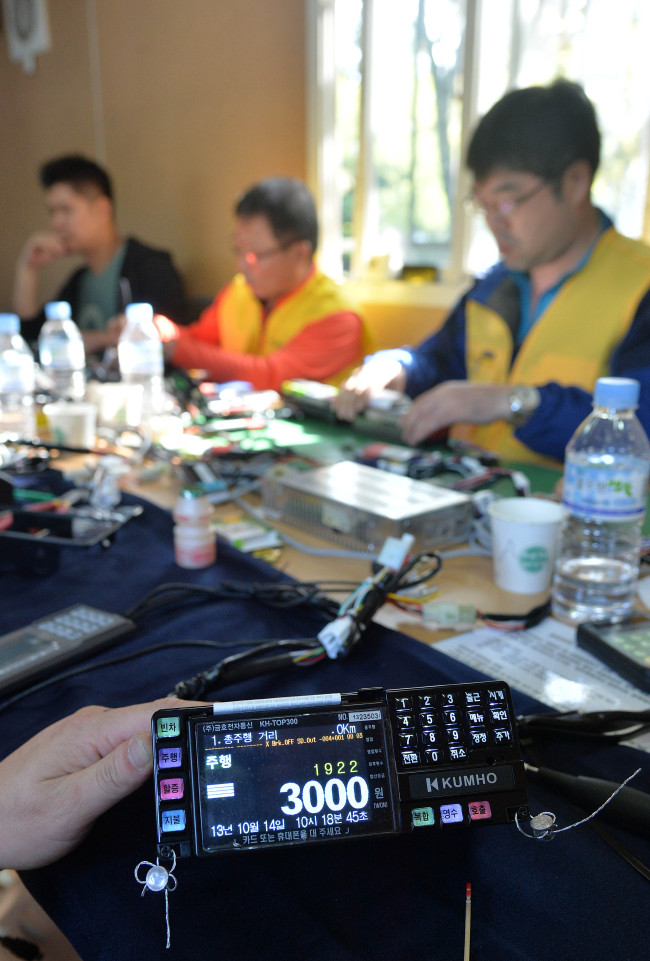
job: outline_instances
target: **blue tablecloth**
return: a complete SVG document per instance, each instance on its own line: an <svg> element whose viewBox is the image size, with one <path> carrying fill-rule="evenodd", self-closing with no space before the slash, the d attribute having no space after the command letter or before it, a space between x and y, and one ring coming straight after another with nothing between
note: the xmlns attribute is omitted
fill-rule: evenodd
<svg viewBox="0 0 650 961"><path fill-rule="evenodd" d="M380 838L179 862L176 872L178 887L169 900L172 946L166 951L164 897L147 892L144 898L132 875L137 862L155 859L155 818L150 783L100 819L89 837L74 853L49 868L22 874L25 883L86 961L171 958L175 961L196 961L199 957L291 961L351 961L462 958L464 938L465 884L472 882L472 957L478 961L592 961L596 958L637 961L647 957L648 883L587 827L560 834L551 841L529 841L512 826L440 830L392 838ZM97 659L171 640L178 646L125 663L85 674L31 695L0 714L2 756L49 722L89 702L117 706L165 695L175 683L220 659L220 655L187 644L191 639L231 640L245 647L246 640L313 636L326 620L315 610L276 610L253 600L181 603L147 618L136 633ZM2 629L8 631L78 601L122 613L160 583L185 582L214 585L224 578L251 582L283 577L276 571L220 542L217 565L199 572L181 571L173 561L171 517L165 512L146 504L143 516L123 527L110 549L63 550L57 572L41 578L8 573L0 577ZM482 675L402 635L373 625L359 648L348 659L255 679L222 690L220 698L355 690L371 684L387 687L469 681ZM649 790L647 757L629 749L555 743L546 761L563 770L621 780L642 764L645 770L634 785ZM531 810L554 810L561 826L578 819L567 803L530 785ZM650 858L649 841L618 830L617 835L647 862ZM536 711L540 705L513 691L517 713Z"/></svg>

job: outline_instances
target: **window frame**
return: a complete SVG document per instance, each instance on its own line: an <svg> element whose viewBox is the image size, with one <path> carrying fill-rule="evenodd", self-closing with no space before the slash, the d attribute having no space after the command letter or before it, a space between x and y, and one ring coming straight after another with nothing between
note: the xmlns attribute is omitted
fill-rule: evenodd
<svg viewBox="0 0 650 961"><path fill-rule="evenodd" d="M308 181L314 192L321 229L319 261L324 271L342 280L343 241L340 222L341 198L338 194L337 175L339 156L336 143L334 24L334 0L306 0L307 54L307 141ZM368 170L369 161L365 144L369 138L367 118L360 137L360 188L356 192L356 202L362 206L356 210L353 265L356 272L346 283L364 302L449 306L470 283L474 273L469 269L471 243L479 235L473 228L473 220L462 202L471 187L471 177L463 162L458 173L458 186L454 205L449 267L441 273L440 280L416 285L397 280L371 279L361 270L363 231L364 170ZM472 131L480 116L505 90L491 82L493 72L483 73L480 40L494 15L494 6L484 0L466 0L465 55L463 66L463 96L460 151L463 158ZM517 0L504 0L500 12L500 23L512 20L513 29L502 31L504 60L508 65L505 89L512 89L521 64L523 39L516 28ZM642 189L644 201L639 231L622 231L650 243L650 126L648 115L639 134L640 149L645 158L646 182ZM363 0L371 15L375 0ZM365 103L361 121L371 113Z"/></svg>
<svg viewBox="0 0 650 961"><path fill-rule="evenodd" d="M340 221L341 200L336 181L338 157L336 146L334 25L334 0L306 0L307 55L307 159L308 181L314 194L320 226L319 264L326 273L338 280L342 280L342 241ZM439 307L450 306L467 286L471 278L466 268L468 239L470 235L471 219L462 202L469 188L470 179L464 164L459 173L459 183L454 205L450 265L437 282L414 284L388 279L377 281L364 278L363 247L366 192L364 188L370 162L367 146L370 134L368 98L371 94L369 84L362 85L361 122L356 203L351 276L344 279L360 302L415 304L428 304ZM466 0L465 61L463 67L463 90L461 149L463 155L471 131L477 119L478 35L477 20L482 14L483 0ZM363 0L367 11L364 17L366 31L375 0ZM369 53L365 51L362 69L365 75L372 69Z"/></svg>

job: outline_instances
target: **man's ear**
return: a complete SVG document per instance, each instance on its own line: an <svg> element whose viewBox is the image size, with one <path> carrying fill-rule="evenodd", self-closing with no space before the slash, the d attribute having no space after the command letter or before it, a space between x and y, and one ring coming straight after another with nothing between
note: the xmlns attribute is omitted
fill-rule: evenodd
<svg viewBox="0 0 650 961"><path fill-rule="evenodd" d="M590 197L591 187L593 180L593 173L590 163L585 159L579 159L569 165L562 176L562 190L564 197L574 204L579 205L588 202Z"/></svg>
<svg viewBox="0 0 650 961"><path fill-rule="evenodd" d="M301 260L306 264L310 264L313 258L313 250L311 242L305 239L296 242L295 247Z"/></svg>
<svg viewBox="0 0 650 961"><path fill-rule="evenodd" d="M110 198L103 194L98 194L94 201L95 206L97 211L112 222L114 218L114 211L113 202Z"/></svg>

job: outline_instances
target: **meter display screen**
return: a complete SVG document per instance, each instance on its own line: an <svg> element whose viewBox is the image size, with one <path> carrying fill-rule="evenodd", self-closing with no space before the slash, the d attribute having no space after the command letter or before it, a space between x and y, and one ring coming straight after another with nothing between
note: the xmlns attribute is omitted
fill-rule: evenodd
<svg viewBox="0 0 650 961"><path fill-rule="evenodd" d="M207 855L226 848L254 848L395 832L396 826L387 751L383 705L272 716L207 720L203 718L192 719L198 807L197 848Z"/></svg>

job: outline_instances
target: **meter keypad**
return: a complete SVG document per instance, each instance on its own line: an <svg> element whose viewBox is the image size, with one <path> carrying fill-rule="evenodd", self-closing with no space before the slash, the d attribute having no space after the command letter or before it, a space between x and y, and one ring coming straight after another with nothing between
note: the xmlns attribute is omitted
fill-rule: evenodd
<svg viewBox="0 0 650 961"><path fill-rule="evenodd" d="M395 745L399 764L402 770L439 764L461 763L471 759L474 752L487 749L504 748L514 744L513 721L507 689L503 686L483 683L475 685L455 685L448 689L437 687L428 692L424 689L416 695L404 695L399 691L389 692L392 722L397 733Z"/></svg>

